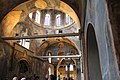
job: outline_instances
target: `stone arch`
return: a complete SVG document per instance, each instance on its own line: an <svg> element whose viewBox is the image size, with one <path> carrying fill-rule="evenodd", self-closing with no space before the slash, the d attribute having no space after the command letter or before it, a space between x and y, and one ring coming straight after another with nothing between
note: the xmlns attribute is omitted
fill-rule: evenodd
<svg viewBox="0 0 120 80"><path fill-rule="evenodd" d="M60 59L59 63L58 61L57 70L59 68L61 63L64 59L63 57L62 59ZM76 61L73 59L72 59L75 64L76 67Z"/></svg>
<svg viewBox="0 0 120 80"><path fill-rule="evenodd" d="M47 51L48 52L50 48L53 49L55 49L53 48L59 49L57 53L57 54L62 53L62 55L65 55L65 51L69 52L66 50L64 49L67 47L60 49L59 47L59 43L63 43L69 45L70 47L68 48L72 47L70 51L69 51L70 54L71 50L75 50L75 54L72 55L78 54L81 55L81 51L80 53L79 48L78 50L76 46L71 44L71 43L64 41L60 41L62 42L56 42L52 44L50 44L50 45L45 48L47 49L44 49L44 55L47 55ZM51 47L55 46L54 47L54 48ZM51 51L53 51L52 49ZM66 45L65 44L65 46L66 46ZM41 51L40 50L40 52L41 52Z"/></svg>
<svg viewBox="0 0 120 80"><path fill-rule="evenodd" d="M88 25L87 34L87 61L88 75L88 79L91 80L97 80L95 79L99 80L102 80L102 77L100 65L99 52L96 38L95 32L93 27L92 24L90 24Z"/></svg>
<svg viewBox="0 0 120 80"><path fill-rule="evenodd" d="M59 69L61 64L64 59L65 61L65 58L61 58L58 63L57 66L57 77L59 74L58 73L58 69ZM72 60L75 65L76 68L76 60L75 59L71 59L71 62Z"/></svg>
<svg viewBox="0 0 120 80"><path fill-rule="evenodd" d="M56 39L45 39L47 40L40 44L42 45L38 46L40 47L37 53L37 55L47 55L46 52L50 46L60 43L60 42L68 44L74 48L78 53L77 54L81 55L81 51L77 45L74 41L71 40L73 39L64 38L60 38L60 39L59 43ZM54 41L54 42L53 43L53 41ZM41 54L41 52L42 52L42 53Z"/></svg>
<svg viewBox="0 0 120 80"><path fill-rule="evenodd" d="M18 74L23 73L24 74L25 73L29 73L30 72L30 68L29 64L26 60L22 59L23 60L19 60L17 64L18 70Z"/></svg>

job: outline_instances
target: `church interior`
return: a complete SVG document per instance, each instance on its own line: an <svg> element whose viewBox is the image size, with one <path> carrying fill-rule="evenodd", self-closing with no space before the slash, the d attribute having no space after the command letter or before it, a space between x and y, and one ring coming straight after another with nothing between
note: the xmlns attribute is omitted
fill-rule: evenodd
<svg viewBox="0 0 120 80"><path fill-rule="evenodd" d="M0 0L0 80L120 80L120 27L120 0ZM50 77L55 77L53 78Z"/></svg>

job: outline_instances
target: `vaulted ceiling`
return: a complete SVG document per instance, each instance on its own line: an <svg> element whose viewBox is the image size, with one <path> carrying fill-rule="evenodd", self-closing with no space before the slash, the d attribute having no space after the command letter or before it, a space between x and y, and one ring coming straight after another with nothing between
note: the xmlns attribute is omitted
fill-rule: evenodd
<svg viewBox="0 0 120 80"><path fill-rule="evenodd" d="M1 22L5 15L9 12L14 8L22 3L26 2L27 1L32 1L30 0L0 0L0 13L1 11L0 18L0 22ZM80 20L82 19L80 19L82 15L82 11L84 11L81 9L84 9L85 3L86 0L61 0L62 1L68 4L76 13ZM46 0L42 0L44 1ZM48 0L50 1L52 0ZM58 0L56 0L58 1L60 1ZM55 0L53 0L53 1L54 1Z"/></svg>
<svg viewBox="0 0 120 80"><path fill-rule="evenodd" d="M6 0L8 1L1 0L0 2L1 6L0 7L1 7L0 11L1 11L0 18L0 22L2 21L1 25L2 23L3 36L9 36L12 30L17 23L26 17L29 13L34 11L38 9L44 9L48 8L48 9L52 8L63 11L64 12L71 16L75 22L78 27L82 27L81 26L83 22L81 22L84 17L82 17L83 15L82 11L83 13L82 7L83 9L82 2L83 4L82 0L61 0L63 1L57 0L27 0L29 1L23 0L24 1L16 0Z"/></svg>

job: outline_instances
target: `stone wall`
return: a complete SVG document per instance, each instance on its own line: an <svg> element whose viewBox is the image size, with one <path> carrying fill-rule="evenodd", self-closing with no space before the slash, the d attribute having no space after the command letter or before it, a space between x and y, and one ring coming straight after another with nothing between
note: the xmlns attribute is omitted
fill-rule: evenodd
<svg viewBox="0 0 120 80"><path fill-rule="evenodd" d="M99 55L100 61L100 65L102 76L102 80L119 80L118 69L118 67L115 53L114 48L112 36L111 25L109 21L108 15L108 11L107 4L105 0L90 0L92 1L87 1L86 17L85 24L85 30L84 28L85 34L85 39L86 39L85 43L87 46L87 30L89 22L94 28L97 42L98 46ZM86 59L85 63L87 63L87 56ZM85 57L87 55L86 53ZM91 74L90 71L89 74ZM88 80L90 78L86 79ZM87 47L86 50L87 52Z"/></svg>
<svg viewBox="0 0 120 80"><path fill-rule="evenodd" d="M5 80L5 78L7 78L11 79L13 77L11 76L18 75L19 77L25 75L23 76L29 77L34 75L35 74L39 76L40 78L40 79L44 80L45 78L46 73L47 75L48 65L46 62L44 62L41 60L33 57L34 53L31 51L17 44L13 45L15 46L11 46L7 43L2 41L0 41L0 67L1 65L0 72L0 80ZM25 61L27 64L28 71L27 71L24 73L20 73L20 67L19 65L20 61Z"/></svg>

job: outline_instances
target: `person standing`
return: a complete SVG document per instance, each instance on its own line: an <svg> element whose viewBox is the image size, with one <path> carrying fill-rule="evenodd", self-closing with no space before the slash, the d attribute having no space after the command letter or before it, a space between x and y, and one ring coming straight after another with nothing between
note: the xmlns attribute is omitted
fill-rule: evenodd
<svg viewBox="0 0 120 80"><path fill-rule="evenodd" d="M58 80L60 80L60 75L58 75Z"/></svg>

